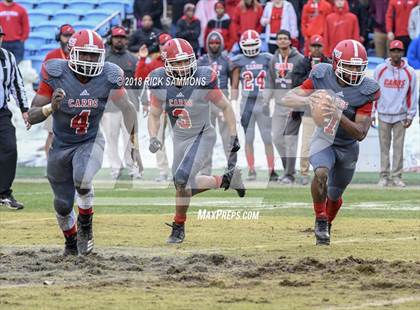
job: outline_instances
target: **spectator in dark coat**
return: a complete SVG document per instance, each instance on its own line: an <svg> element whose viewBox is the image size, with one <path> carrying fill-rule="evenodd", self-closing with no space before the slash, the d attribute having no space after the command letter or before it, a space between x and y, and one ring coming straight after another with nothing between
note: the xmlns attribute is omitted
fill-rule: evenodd
<svg viewBox="0 0 420 310"><path fill-rule="evenodd" d="M387 9L389 0L369 0L369 12L373 20L374 36L374 40L376 56L384 58L387 57L387 38L385 22L385 16Z"/></svg>
<svg viewBox="0 0 420 310"><path fill-rule="evenodd" d="M230 51L233 44L236 40L235 30L231 19L228 14L225 13L225 6L223 1L219 1L215 4L216 18L208 21L207 26L204 33L204 40L206 40L209 33L214 30L219 32L222 34L224 41L226 50Z"/></svg>
<svg viewBox="0 0 420 310"><path fill-rule="evenodd" d="M175 34L176 28L177 21L181 19L181 18L184 14L184 8L187 3L197 4L198 0L172 0L172 25L173 29L172 34Z"/></svg>
<svg viewBox="0 0 420 310"><path fill-rule="evenodd" d="M144 15L149 15L152 17L153 23L156 28L162 29L161 19L163 12L163 0L134 0L133 8L134 10L134 15L136 18L139 25L141 20L143 16Z"/></svg>
<svg viewBox="0 0 420 310"><path fill-rule="evenodd" d="M144 15L142 18L142 27L134 32L130 37L128 45L128 50L134 53L138 53L141 46L146 45L150 53L157 51L158 47L156 44L156 40L157 36L161 33L161 30L153 27L153 21L151 15Z"/></svg>
<svg viewBox="0 0 420 310"><path fill-rule="evenodd" d="M177 23L177 29L175 37L184 39L188 41L191 45L197 56L199 49L199 37L201 32L201 28L200 21L194 16L195 12L195 5L193 4L187 3L184 8L184 15Z"/></svg>
<svg viewBox="0 0 420 310"><path fill-rule="evenodd" d="M360 40L363 45L367 48L369 42L368 35L372 30L372 18L369 13L369 5L368 0L348 0L350 12L357 16L359 25L360 35Z"/></svg>

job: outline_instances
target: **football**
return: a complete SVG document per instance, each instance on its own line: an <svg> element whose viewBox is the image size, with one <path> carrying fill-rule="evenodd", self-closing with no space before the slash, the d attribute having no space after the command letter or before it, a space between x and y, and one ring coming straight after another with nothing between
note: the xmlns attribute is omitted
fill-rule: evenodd
<svg viewBox="0 0 420 310"><path fill-rule="evenodd" d="M323 116L324 110L323 112L323 107L327 104L331 102L333 102L333 97L325 90L317 90L310 95L311 103L310 108L311 106L311 114L314 121L316 125L320 127L324 127L329 123L330 119L331 118L325 117Z"/></svg>

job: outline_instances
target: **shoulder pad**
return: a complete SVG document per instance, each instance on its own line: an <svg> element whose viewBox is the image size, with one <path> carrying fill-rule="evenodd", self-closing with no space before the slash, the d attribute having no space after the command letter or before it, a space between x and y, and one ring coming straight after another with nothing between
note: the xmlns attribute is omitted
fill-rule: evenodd
<svg viewBox="0 0 420 310"><path fill-rule="evenodd" d="M310 78L315 78L319 79L325 77L326 75L329 71L332 72L332 65L325 63L319 63L312 69L310 74Z"/></svg>
<svg viewBox="0 0 420 310"><path fill-rule="evenodd" d="M197 63L199 66L206 65L207 65L208 61L207 61L208 59L209 58L203 55L199 57L197 61Z"/></svg>
<svg viewBox="0 0 420 310"><path fill-rule="evenodd" d="M273 56L272 54L267 52L264 52L260 54L269 60L271 60Z"/></svg>
<svg viewBox="0 0 420 310"><path fill-rule="evenodd" d="M53 77L57 77L61 76L64 70L65 66L69 65L67 60L59 59L49 59L45 64L45 68L48 75L48 76Z"/></svg>
<svg viewBox="0 0 420 310"><path fill-rule="evenodd" d="M160 85L157 83L154 82L158 80L159 79L166 79L165 68L163 67L159 67L150 72L148 76L149 82L146 84L149 89L153 89L162 88L162 85Z"/></svg>
<svg viewBox="0 0 420 310"><path fill-rule="evenodd" d="M203 67L199 67L196 72L195 77L199 77L205 81L203 84L206 86L213 82L217 77L217 73L214 70L207 66L201 66Z"/></svg>
<svg viewBox="0 0 420 310"><path fill-rule="evenodd" d="M367 96L375 94L380 88L378 83L374 80L366 76L360 86L360 93L364 94L362 95L367 95Z"/></svg>
<svg viewBox="0 0 420 310"><path fill-rule="evenodd" d="M243 57L243 56L242 54L238 54L238 55L233 56L231 60L234 64L236 64L240 62Z"/></svg>
<svg viewBox="0 0 420 310"><path fill-rule="evenodd" d="M109 62L105 62L103 71L106 76L107 80L112 84L116 84L121 87L123 85L124 79L124 75L123 71L120 67L115 64Z"/></svg>

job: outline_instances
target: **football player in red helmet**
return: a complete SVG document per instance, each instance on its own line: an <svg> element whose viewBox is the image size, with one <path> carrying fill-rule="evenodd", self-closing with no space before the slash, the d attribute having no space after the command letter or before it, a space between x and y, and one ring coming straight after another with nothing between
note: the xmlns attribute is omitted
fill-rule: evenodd
<svg viewBox="0 0 420 310"><path fill-rule="evenodd" d="M247 30L241 35L240 44L243 54L239 54L232 58L232 89L231 94L232 104L235 105L238 98L238 90L241 81L241 100L240 104L241 124L245 133L245 150L248 167L248 181L256 180L257 176L255 168L254 148L255 130L256 124L258 125L264 145L270 181L277 181L278 177L274 165L274 151L271 131L272 129L272 120L270 114L269 109L263 108L269 105L264 104L264 93L269 82L269 65L272 55L268 53L261 53L260 49L261 45L260 35L254 30Z"/></svg>
<svg viewBox="0 0 420 310"><path fill-rule="evenodd" d="M70 60L52 59L44 63L41 74L42 78L38 91L32 102L32 106L29 111L29 123L34 124L44 121L51 114L53 118L53 139L47 160L47 175L54 194L54 206L58 223L65 237L65 246L64 255L87 255L93 250L93 233L92 226L94 193L92 183L93 178L101 166L103 157L104 139L98 127L109 97L122 111L126 127L131 136L133 147L132 157L134 162L138 163L137 125L136 110L129 100L123 85L123 72L117 65L104 61L105 50L101 37L96 33L90 30L82 30L77 32L69 39ZM78 205L79 213L77 219L73 208L74 199Z"/></svg>
<svg viewBox="0 0 420 310"><path fill-rule="evenodd" d="M182 39L175 38L168 41L163 48L162 57L165 63L164 68L158 68L150 73L149 78L151 82L148 86L150 90L151 106L148 122L150 141L149 149L153 154L162 148L162 143L157 137L160 124L161 114L165 111L169 118L173 132L173 145L174 153L172 167L172 172L176 193L176 210L173 224L167 224L173 228L167 243L182 243L185 237L185 231L184 226L191 197L209 189L222 188L226 189L230 188L235 189L240 197L244 196L245 192L239 171L236 167L237 153L240 147L237 135L235 115L230 104L219 88L217 73L208 66L197 67L195 55L191 46L188 42ZM215 142L216 134L210 119L210 102L220 108L226 121L230 136L228 168L223 176L197 175L205 166ZM164 84L152 82L164 80Z"/></svg>
<svg viewBox="0 0 420 310"><path fill-rule="evenodd" d="M330 245L331 225L343 202L342 195L348 185L351 181L355 170L359 152L359 142L365 138L371 125L371 115L373 103L379 96L379 85L372 79L365 76L367 64L367 53L362 44L354 40L344 40L339 42L333 51L333 64L321 63L316 65L312 70L308 79L304 81L302 85L290 91L283 99L282 103L289 107L314 106L320 104L321 108L312 109L312 113L322 113L321 117L327 119L326 126L322 125L317 128L311 144L309 160L314 170L314 177L311 187L311 191L315 214L315 236L317 245ZM322 92L318 91L323 89L328 92L330 96L325 96ZM317 119L321 115L314 115Z"/></svg>

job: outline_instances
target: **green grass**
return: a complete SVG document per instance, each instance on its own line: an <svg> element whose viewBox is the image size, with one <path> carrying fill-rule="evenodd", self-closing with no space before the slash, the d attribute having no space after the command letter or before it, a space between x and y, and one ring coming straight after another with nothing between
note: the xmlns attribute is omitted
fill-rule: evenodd
<svg viewBox="0 0 420 310"><path fill-rule="evenodd" d="M151 181L130 182L126 179L114 185L104 181L109 171L102 171L95 185L96 201L94 222L96 255L83 259L64 259L59 256L63 242L52 207L52 195L48 182L41 177L44 170L36 168L19 168L14 188L15 196L26 205L23 211L15 213L0 207L0 309L77 309L89 307L93 309L379 309L418 309L420 305L418 294L420 287L420 214L419 210L420 192L417 186L404 189L389 188L383 189L370 184L377 181L377 174L356 174L355 185L349 187L344 196L345 203L333 226L331 247L315 247L312 231L313 217L309 187L281 187L277 186L250 188L245 199L239 200L232 191L209 191L194 198L188 217L185 243L174 246L164 244L170 229L163 224L172 220L174 189L170 186L154 187ZM199 220L196 213L200 210L260 211L258 220ZM410 185L419 185L419 174L405 174L405 179ZM151 180L156 171L147 171L146 179ZM54 283L48 286L42 284L45 279ZM220 257L221 263L213 262Z"/></svg>

